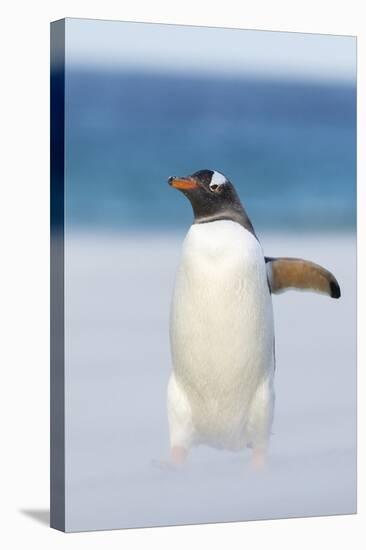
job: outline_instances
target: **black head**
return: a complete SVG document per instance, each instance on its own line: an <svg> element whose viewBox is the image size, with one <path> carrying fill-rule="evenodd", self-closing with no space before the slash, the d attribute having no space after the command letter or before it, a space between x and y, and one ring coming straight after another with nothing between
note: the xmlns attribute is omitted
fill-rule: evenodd
<svg viewBox="0 0 366 550"><path fill-rule="evenodd" d="M168 179L168 183L173 187L180 190L190 200L193 210L195 219L195 223L204 223L226 219L234 221L239 223L254 234L254 229L241 203L238 195L233 185L228 178L219 172L212 170L205 169L198 171L187 177L177 177L173 176Z"/></svg>

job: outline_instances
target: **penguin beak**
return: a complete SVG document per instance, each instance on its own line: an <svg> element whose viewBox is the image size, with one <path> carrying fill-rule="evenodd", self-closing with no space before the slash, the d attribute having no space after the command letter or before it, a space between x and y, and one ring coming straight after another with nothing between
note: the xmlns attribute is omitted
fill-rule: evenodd
<svg viewBox="0 0 366 550"><path fill-rule="evenodd" d="M169 185L177 189L182 190L188 190L195 189L199 187L199 185L196 179L190 176L186 177L180 177L172 176L168 178L168 181Z"/></svg>

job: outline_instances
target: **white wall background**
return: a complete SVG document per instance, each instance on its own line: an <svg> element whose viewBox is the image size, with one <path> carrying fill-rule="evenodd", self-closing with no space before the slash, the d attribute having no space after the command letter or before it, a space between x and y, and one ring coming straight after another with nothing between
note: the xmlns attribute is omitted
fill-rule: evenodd
<svg viewBox="0 0 366 550"><path fill-rule="evenodd" d="M46 510L48 506L49 348L49 261L48 257L49 185L49 21L66 16L100 18L291 31L358 35L359 100L366 95L366 31L362 15L362 2L353 0L340 4L328 0L288 1L244 3L228 0L217 4L187 0L183 4L166 0L88 1L54 0L48 4L40 0L32 2L13 1L3 8L0 33L2 58L0 115L2 142L0 193L1 263L0 307L2 328L0 350L1 379L0 400L1 435L0 540L3 548L129 548L149 547L162 549L207 546L218 548L266 547L286 549L328 546L334 548L362 548L361 535L365 533L365 411L364 400L365 376L360 367L359 378L359 516L272 521L237 524L75 534L67 535L48 529L44 524L25 515L22 510ZM366 144L365 126L366 112L365 102L359 102L359 183L366 180L365 158ZM364 287L359 285L359 334L364 336L365 310L361 305L366 299ZM365 250L365 216L359 215L359 250ZM359 212L365 212L365 185L360 184L358 192ZM359 260L359 282L366 278L365 255L361 254ZM365 346L359 337L359 366L366 365Z"/></svg>

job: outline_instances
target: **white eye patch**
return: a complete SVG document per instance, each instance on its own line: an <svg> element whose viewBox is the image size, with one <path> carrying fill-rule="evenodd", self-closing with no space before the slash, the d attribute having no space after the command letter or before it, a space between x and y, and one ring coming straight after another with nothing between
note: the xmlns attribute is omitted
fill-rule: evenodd
<svg viewBox="0 0 366 550"><path fill-rule="evenodd" d="M225 184L227 180L225 176L219 172L215 171L214 171L212 176L211 179L210 185L214 184L217 185L221 185Z"/></svg>
<svg viewBox="0 0 366 550"><path fill-rule="evenodd" d="M227 181L226 177L222 174L220 172L214 171L211 179L210 186L211 189L216 189L222 185L224 185Z"/></svg>

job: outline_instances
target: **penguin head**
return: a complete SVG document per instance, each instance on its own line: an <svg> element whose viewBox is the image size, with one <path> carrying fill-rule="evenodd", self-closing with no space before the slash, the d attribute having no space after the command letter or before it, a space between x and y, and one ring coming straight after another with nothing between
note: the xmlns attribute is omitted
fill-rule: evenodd
<svg viewBox="0 0 366 550"><path fill-rule="evenodd" d="M228 220L236 221L248 229L254 234L252 225L244 210L234 186L226 176L215 170L204 169L196 172L191 175L182 177L172 176L168 178L169 185L181 191L189 200L192 206L196 223L203 223L227 219Z"/></svg>
<svg viewBox="0 0 366 550"><path fill-rule="evenodd" d="M191 175L182 177L172 176L168 178L168 183L173 187L180 190L190 201L196 218L200 218L214 215L231 208L240 202L234 187L227 177L219 172L212 170L204 169L196 172Z"/></svg>

